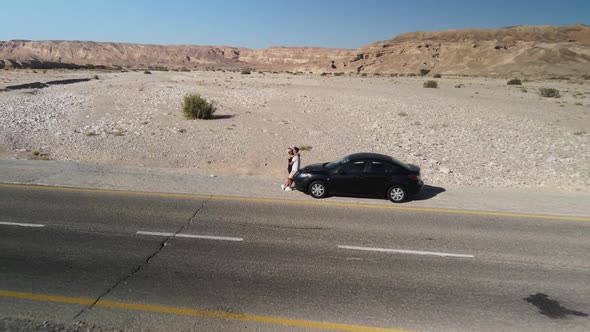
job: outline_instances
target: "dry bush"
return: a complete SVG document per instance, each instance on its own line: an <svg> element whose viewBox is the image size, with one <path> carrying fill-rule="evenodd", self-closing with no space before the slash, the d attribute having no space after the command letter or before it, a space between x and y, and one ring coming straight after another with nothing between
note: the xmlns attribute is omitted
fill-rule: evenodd
<svg viewBox="0 0 590 332"><path fill-rule="evenodd" d="M507 85L522 85L522 81L520 79L514 78L512 79L510 79L507 83Z"/></svg>
<svg viewBox="0 0 590 332"><path fill-rule="evenodd" d="M424 82L423 85L424 88L438 88L438 86L437 82L433 80L431 80Z"/></svg>
<svg viewBox="0 0 590 332"><path fill-rule="evenodd" d="M216 109L213 102L209 102L198 94L189 94L184 97L183 108L183 112L187 118L194 119L211 119Z"/></svg>
<svg viewBox="0 0 590 332"><path fill-rule="evenodd" d="M560 98L560 94L559 90L552 88L540 88L539 91L540 95L544 97L551 98Z"/></svg>

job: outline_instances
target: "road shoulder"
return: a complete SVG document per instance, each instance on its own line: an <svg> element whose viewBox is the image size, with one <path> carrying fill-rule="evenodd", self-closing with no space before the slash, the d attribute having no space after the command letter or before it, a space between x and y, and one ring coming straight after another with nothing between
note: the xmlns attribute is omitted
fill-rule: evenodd
<svg viewBox="0 0 590 332"><path fill-rule="evenodd" d="M59 186L114 190L229 196L289 200L317 201L300 192L285 192L281 191L279 182L273 178L261 176L220 176L213 174L205 174L193 169L180 169L95 165L87 165L76 162L0 159L0 183ZM434 209L447 209L545 215L579 216L583 217L590 216L590 192L573 192L543 191L538 189L500 188L441 187L434 184L428 184L424 193L410 201L399 205L400 207ZM340 203L358 203L376 205L393 205L386 200L331 197L321 201Z"/></svg>

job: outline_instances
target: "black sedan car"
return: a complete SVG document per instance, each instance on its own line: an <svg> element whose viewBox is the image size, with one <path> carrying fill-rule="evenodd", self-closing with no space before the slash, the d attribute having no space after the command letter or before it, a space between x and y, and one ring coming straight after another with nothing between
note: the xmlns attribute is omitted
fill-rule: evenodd
<svg viewBox="0 0 590 332"><path fill-rule="evenodd" d="M385 197L395 203L403 202L409 196L417 193L423 188L423 182L420 177L420 169L416 166L411 166L389 156L372 153L355 153L336 161L306 166L296 173L294 179L295 188L310 195L315 198L321 198L331 195L374 197Z"/></svg>

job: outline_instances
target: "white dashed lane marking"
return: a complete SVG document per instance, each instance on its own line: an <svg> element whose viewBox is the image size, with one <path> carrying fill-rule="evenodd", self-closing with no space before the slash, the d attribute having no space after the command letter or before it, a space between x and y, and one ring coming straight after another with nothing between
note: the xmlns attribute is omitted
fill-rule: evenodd
<svg viewBox="0 0 590 332"><path fill-rule="evenodd" d="M472 255L463 254L445 253L441 252L419 251L410 250L392 249L381 248L363 247L342 245L338 245L338 249L356 250L363 251L370 251L392 253L405 254L426 255L444 257L469 258L476 258Z"/></svg>
<svg viewBox="0 0 590 332"><path fill-rule="evenodd" d="M0 225L13 226L24 227L39 228L44 227L46 226L41 224L25 223L7 222L1 222L0 220Z"/></svg>

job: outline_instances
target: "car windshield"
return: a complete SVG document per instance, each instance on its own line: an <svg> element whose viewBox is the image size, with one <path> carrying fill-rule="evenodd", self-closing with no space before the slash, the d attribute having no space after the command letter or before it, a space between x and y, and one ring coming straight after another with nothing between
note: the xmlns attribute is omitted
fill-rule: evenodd
<svg viewBox="0 0 590 332"><path fill-rule="evenodd" d="M350 160L346 157L345 157L336 161L327 163L324 165L327 169L331 170L336 168L345 163L349 161Z"/></svg>

